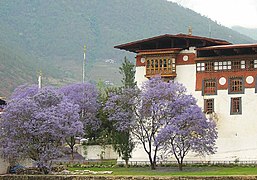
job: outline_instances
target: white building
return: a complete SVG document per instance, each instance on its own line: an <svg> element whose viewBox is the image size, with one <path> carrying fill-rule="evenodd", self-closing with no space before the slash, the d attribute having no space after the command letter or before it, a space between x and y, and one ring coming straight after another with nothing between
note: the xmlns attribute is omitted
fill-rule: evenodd
<svg viewBox="0 0 257 180"><path fill-rule="evenodd" d="M4 161L1 157L0 155L0 174L5 174L7 171L7 167L9 166L8 162ZM2 105L6 105L6 103L2 98L1 96L0 99L0 117L1 115L3 110ZM0 150L1 152L1 148Z"/></svg>
<svg viewBox="0 0 257 180"><path fill-rule="evenodd" d="M217 39L188 35L183 34L173 35L167 34L116 46L114 47L136 53L136 80L139 86L150 77L157 74L168 80L173 79L185 85L190 93L198 100L198 104L208 116L213 116L217 123L218 131L217 148L217 153L209 157L205 157L205 160L212 161L220 160L224 161L245 160L257 160L257 63L257 44L241 44L233 45L229 42ZM133 154L133 160L148 160L146 155L140 147ZM200 159L192 156L188 158L190 159Z"/></svg>

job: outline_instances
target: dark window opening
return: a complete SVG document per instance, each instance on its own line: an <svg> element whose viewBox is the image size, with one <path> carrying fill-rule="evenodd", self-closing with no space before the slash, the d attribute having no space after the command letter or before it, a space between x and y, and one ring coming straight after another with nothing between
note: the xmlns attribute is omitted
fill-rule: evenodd
<svg viewBox="0 0 257 180"><path fill-rule="evenodd" d="M231 115L238 114L242 114L241 97L234 97L236 98L231 98L231 114L230 112Z"/></svg>
<svg viewBox="0 0 257 180"><path fill-rule="evenodd" d="M205 65L205 71L209 72L214 71L214 62L206 62Z"/></svg>
<svg viewBox="0 0 257 180"><path fill-rule="evenodd" d="M229 84L229 93L244 93L243 80L243 78L231 78Z"/></svg>
<svg viewBox="0 0 257 180"><path fill-rule="evenodd" d="M203 89L203 94L206 95L213 95L217 94L216 80L215 79L211 79L209 80L204 80Z"/></svg>
<svg viewBox="0 0 257 180"><path fill-rule="evenodd" d="M239 61L232 61L232 69L235 70L241 69L241 62Z"/></svg>
<svg viewBox="0 0 257 180"><path fill-rule="evenodd" d="M204 111L206 114L210 114L214 112L214 99L205 99L204 102Z"/></svg>

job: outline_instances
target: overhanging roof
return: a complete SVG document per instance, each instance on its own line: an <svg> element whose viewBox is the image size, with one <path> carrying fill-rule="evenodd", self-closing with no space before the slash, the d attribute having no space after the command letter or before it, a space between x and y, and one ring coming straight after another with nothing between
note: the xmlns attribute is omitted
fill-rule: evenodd
<svg viewBox="0 0 257 180"><path fill-rule="evenodd" d="M165 34L163 35L157 36L132 42L115 46L115 48L126 50L131 52L135 52L135 53L142 50L160 49L173 48L180 48L185 49L191 47L202 47L220 45L227 45L232 44L228 42L223 40L204 37L188 35L184 34L170 35L172 34Z"/></svg>
<svg viewBox="0 0 257 180"><path fill-rule="evenodd" d="M226 49L235 49L250 48L257 48L257 44L232 44L234 45L230 44L232 45L227 45L211 46L207 47L197 48L197 50L211 50Z"/></svg>
<svg viewBox="0 0 257 180"><path fill-rule="evenodd" d="M205 57L209 57L226 56L245 55L257 55L257 44L237 44L233 45L224 45L205 47L195 49L197 50L197 58Z"/></svg>

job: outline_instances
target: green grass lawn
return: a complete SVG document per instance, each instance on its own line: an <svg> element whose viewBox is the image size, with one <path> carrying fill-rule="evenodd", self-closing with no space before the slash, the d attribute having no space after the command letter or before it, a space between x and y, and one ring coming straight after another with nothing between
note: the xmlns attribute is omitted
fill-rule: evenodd
<svg viewBox="0 0 257 180"><path fill-rule="evenodd" d="M156 170L150 170L150 168L148 167L134 167L126 168L122 167L104 168L70 168L67 170L81 170L85 169L95 171L113 171L112 175L124 175L131 176L129 175L140 176L222 176L243 175L257 175L257 167L209 167L205 166L207 167L184 167L183 172L179 171L177 167L159 167L158 166Z"/></svg>

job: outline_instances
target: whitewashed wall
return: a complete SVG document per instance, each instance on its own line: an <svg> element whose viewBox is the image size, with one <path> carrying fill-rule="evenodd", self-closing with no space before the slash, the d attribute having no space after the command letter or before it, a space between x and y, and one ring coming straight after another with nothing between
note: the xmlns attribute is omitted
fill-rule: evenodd
<svg viewBox="0 0 257 180"><path fill-rule="evenodd" d="M218 135L217 144L218 149L216 154L211 156L203 157L196 157L192 154L187 156L186 160L201 160L214 161L219 160L223 161L228 160L233 161L237 159L241 160L257 160L257 95L254 88L246 88L244 94L228 94L228 90L218 90L217 95L209 96L202 96L200 91L195 91L196 77L196 69L195 65L179 65L176 67L177 77L174 79L187 87L188 93L193 95L198 101L198 106L203 107L204 98L214 98L214 107L217 118ZM230 115L230 101L231 97L242 97L242 115ZM143 161L148 160L147 155L143 150L142 146L139 145L133 152L131 161ZM140 88L142 83L142 82L146 81L145 74L145 67L136 67L136 80Z"/></svg>
<svg viewBox="0 0 257 180"><path fill-rule="evenodd" d="M1 158L0 159L0 174L4 174L7 173L7 169L9 165L8 163Z"/></svg>
<svg viewBox="0 0 257 180"><path fill-rule="evenodd" d="M145 66L138 66L140 67L136 67L135 80L137 82L137 86L140 88L142 85L142 83L148 80L145 76L146 74L146 70Z"/></svg>
<svg viewBox="0 0 257 180"><path fill-rule="evenodd" d="M104 146L96 145L92 145L86 146L86 149L83 149L83 146L81 145L80 145L76 147L78 147L78 153L82 155L87 160L101 160L101 156L104 159L116 159L118 158L118 154L114 151L111 145L107 145L103 147Z"/></svg>

